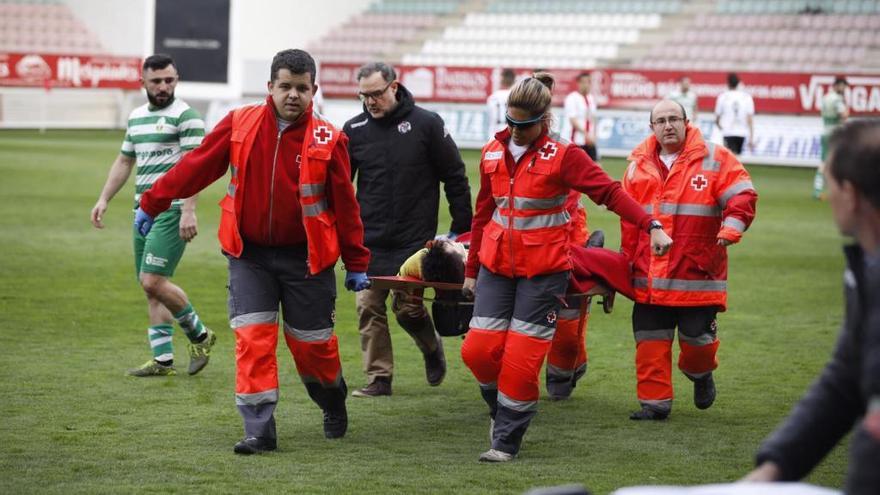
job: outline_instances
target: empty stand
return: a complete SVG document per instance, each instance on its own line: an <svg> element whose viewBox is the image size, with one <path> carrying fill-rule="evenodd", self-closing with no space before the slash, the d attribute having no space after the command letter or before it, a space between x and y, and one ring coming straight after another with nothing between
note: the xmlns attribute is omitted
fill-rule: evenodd
<svg viewBox="0 0 880 495"><path fill-rule="evenodd" d="M675 70L836 71L869 70L880 52L880 2L871 0L546 0L539 2L522 0L442 1L379 0L361 14L310 47L319 59L359 63L379 59L418 65L549 67L586 69L598 66L623 66Z"/></svg>
<svg viewBox="0 0 880 495"><path fill-rule="evenodd" d="M774 7L757 7L748 2L733 8L725 4L741 2L719 2L715 13L696 16L690 24L672 34L666 43L656 45L634 62L634 66L658 69L783 71L808 72L813 71L840 72L861 70L872 51L880 48L880 15L867 12L860 15L811 13L799 14L794 13L776 14L778 10L800 11L808 5L825 5L825 2L809 2L798 0L766 1ZM688 47L685 52L669 49L669 45ZM754 13L761 9L771 13Z"/></svg>
<svg viewBox="0 0 880 495"><path fill-rule="evenodd" d="M5 0L0 2L0 51L80 54L93 54L106 52L97 37L82 22L77 19L66 5L51 1L15 1Z"/></svg>

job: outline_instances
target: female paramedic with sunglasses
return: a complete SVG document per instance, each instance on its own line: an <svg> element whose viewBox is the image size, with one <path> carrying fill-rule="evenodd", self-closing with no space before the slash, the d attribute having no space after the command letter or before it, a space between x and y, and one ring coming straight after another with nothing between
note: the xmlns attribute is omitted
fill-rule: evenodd
<svg viewBox="0 0 880 495"><path fill-rule="evenodd" d="M483 149L480 167L481 184L471 231L472 236L462 292L475 295L474 314L461 351L463 360L479 383L481 393L490 410L492 446L478 458L486 463L511 461L518 453L523 436L536 411L539 394L539 373L553 339L557 317L568 283L570 268L567 227L570 218L563 205L571 189L587 194L591 199L640 227L646 236L650 235L653 252L659 255L666 254L672 242L660 225L623 191L620 184L611 178L577 146L549 138L552 74L538 73L515 84L510 93L506 118L509 127L499 132Z"/></svg>

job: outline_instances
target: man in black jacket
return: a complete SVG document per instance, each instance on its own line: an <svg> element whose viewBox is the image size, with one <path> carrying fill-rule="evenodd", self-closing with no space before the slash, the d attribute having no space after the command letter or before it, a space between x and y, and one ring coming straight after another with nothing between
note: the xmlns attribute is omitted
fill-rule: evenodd
<svg viewBox="0 0 880 495"><path fill-rule="evenodd" d="M854 238L858 244L844 248L848 265L844 277L846 304L846 315L832 359L786 421L764 442L757 454L757 468L745 478L750 481L792 481L806 476L837 443L853 428L845 494L880 494L880 121L861 120L847 123L831 135L829 157L825 171L829 192L828 198L836 223L843 234Z"/></svg>
<svg viewBox="0 0 880 495"><path fill-rule="evenodd" d="M361 66L357 75L360 99L364 104L364 111L344 124L344 131L348 136L353 181L357 177L357 195L365 230L365 244L372 254L368 275L395 275L404 261L436 236L439 205L439 184L443 182L452 220L447 239L470 230L472 211L470 191L464 165L456 145L437 114L416 106L411 93L399 82L393 68L382 61ZM364 368L368 378L367 386L352 393L358 397L372 397L391 394L393 359L386 306L389 291L369 289L357 293L357 304ZM424 356L427 382L433 386L439 385L445 376L446 366L442 343L424 306L420 301L396 297L400 302L392 307L398 323L414 340Z"/></svg>

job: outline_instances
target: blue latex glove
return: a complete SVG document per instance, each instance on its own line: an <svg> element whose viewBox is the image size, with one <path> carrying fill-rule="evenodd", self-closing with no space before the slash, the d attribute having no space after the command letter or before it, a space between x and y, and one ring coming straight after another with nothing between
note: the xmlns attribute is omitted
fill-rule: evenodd
<svg viewBox="0 0 880 495"><path fill-rule="evenodd" d="M134 224L136 229L142 236L146 236L152 228L154 222L154 218L145 212L139 207L136 211L135 216Z"/></svg>
<svg viewBox="0 0 880 495"><path fill-rule="evenodd" d="M459 235L455 233L450 231L449 233L444 235L442 234L435 236L434 240L455 241Z"/></svg>
<svg viewBox="0 0 880 495"><path fill-rule="evenodd" d="M345 286L348 290L357 292L368 288L372 285L365 272L347 272L345 279Z"/></svg>

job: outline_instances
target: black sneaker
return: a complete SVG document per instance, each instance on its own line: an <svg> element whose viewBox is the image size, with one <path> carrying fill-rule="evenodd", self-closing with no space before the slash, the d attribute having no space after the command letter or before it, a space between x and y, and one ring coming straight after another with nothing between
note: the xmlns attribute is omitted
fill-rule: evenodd
<svg viewBox="0 0 880 495"><path fill-rule="evenodd" d="M641 410L634 412L630 415L630 419L639 421L642 420L653 420L658 421L667 419L669 415L669 411L660 411L643 405Z"/></svg>
<svg viewBox="0 0 880 495"><path fill-rule="evenodd" d="M603 230L599 229L592 231L585 244L586 247L604 247L605 236Z"/></svg>
<svg viewBox="0 0 880 495"><path fill-rule="evenodd" d="M391 383L388 378L381 377L377 377L374 381L365 387L352 392L352 397L359 397L368 398L382 396L388 396L392 395Z"/></svg>
<svg viewBox="0 0 880 495"><path fill-rule="evenodd" d="M711 407L716 397L716 389L712 373L709 374L699 379L694 379L694 403L697 408L702 410Z"/></svg>
<svg viewBox="0 0 880 495"><path fill-rule="evenodd" d="M442 343L438 342L438 347L436 351L432 353L424 355L426 379L430 386L437 386L441 384L445 377L446 371L447 370L445 356Z"/></svg>
<svg viewBox="0 0 880 495"><path fill-rule="evenodd" d="M234 451L236 454L247 455L259 454L264 452L276 450L277 447L275 439L256 437L248 437L235 444Z"/></svg>
<svg viewBox="0 0 880 495"><path fill-rule="evenodd" d="M323 425L325 437L331 439L342 438L346 433L348 423L347 412L344 402L341 408L334 410L325 410L323 414Z"/></svg>

